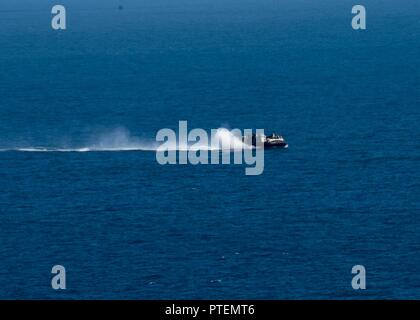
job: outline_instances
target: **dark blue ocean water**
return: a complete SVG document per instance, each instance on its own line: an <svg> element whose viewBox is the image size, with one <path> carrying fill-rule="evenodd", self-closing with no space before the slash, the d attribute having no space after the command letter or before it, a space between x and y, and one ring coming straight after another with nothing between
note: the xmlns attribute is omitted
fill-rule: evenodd
<svg viewBox="0 0 420 320"><path fill-rule="evenodd" d="M0 241L0 299L17 298L212 299L381 298L420 298L420 172L420 3L416 1L364 1L368 11L368 30L360 32L350 28L352 1L191 0L125 1L60 1L67 7L67 30L59 32L50 29L52 1L0 1ZM289 149L265 152L265 172L259 176L245 176L243 165L158 165L154 151L72 152L22 152L20 148L73 149L101 145L124 146L152 140L160 128L177 128L179 120L187 120L190 128L262 128L281 132L289 142ZM67 267L67 291L51 290L51 267L59 263ZM351 288L351 268L358 263L367 269L367 290L357 292Z"/></svg>

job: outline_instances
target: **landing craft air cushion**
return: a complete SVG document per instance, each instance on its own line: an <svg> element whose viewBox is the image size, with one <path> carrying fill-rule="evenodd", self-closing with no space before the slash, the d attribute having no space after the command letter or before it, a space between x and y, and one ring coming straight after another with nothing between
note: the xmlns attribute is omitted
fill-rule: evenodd
<svg viewBox="0 0 420 320"><path fill-rule="evenodd" d="M277 133L273 133L269 135L259 135L253 134L250 136L245 136L242 138L243 142L249 145L251 145L255 147L259 145L264 145L264 148L287 148L288 146L287 142L285 140L282 136L275 134Z"/></svg>

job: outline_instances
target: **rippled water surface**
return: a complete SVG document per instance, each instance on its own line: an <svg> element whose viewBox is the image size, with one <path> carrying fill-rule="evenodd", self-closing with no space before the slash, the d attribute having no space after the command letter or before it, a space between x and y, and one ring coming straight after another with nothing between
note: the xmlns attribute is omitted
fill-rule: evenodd
<svg viewBox="0 0 420 320"><path fill-rule="evenodd" d="M368 30L361 32L351 30L351 1L321 1L317 4L301 1L165 1L124 1L124 10L118 10L119 1L62 1L68 11L68 29L59 33L50 28L51 1L2 1L0 8L0 298L114 298L147 299L156 298L239 299L354 298L420 298L419 264L420 125L420 7L418 1L404 1L395 9L391 2L368 0ZM245 176L245 165L158 165L153 147L156 133L160 128L177 128L179 120L187 120L190 128L261 128L282 133L288 141L289 149L265 151L265 170L261 176ZM57 292L50 288L51 268L58 263L67 269L67 291ZM351 268L360 263L367 269L367 290L362 292L351 289Z"/></svg>

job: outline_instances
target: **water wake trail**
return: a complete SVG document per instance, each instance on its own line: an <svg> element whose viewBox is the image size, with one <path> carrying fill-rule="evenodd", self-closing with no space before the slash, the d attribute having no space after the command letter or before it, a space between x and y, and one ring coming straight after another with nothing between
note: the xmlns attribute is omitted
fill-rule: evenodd
<svg viewBox="0 0 420 320"><path fill-rule="evenodd" d="M19 152L107 152L140 151L163 151L159 149L160 143L153 141L145 141L137 137L130 135L129 131L123 128L119 128L108 133L102 134L92 139L83 146L77 147L57 147L35 146L31 146L0 149L0 152L12 151ZM215 137L219 143L215 144L210 142L204 143L197 142L189 144L183 148L176 142L171 145L166 145L166 150L171 151L197 151L201 150L206 151L218 150L223 151L238 151L253 148L242 142L241 138L235 135L227 129L221 128L216 131Z"/></svg>

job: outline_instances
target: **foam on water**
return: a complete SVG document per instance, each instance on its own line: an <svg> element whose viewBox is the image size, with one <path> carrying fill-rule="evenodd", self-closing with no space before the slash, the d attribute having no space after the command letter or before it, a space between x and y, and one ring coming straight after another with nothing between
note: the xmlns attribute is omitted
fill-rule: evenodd
<svg viewBox="0 0 420 320"><path fill-rule="evenodd" d="M137 137L130 134L129 131L123 128L119 128L110 132L92 138L85 146L77 147L56 147L34 146L0 149L0 152L10 151L27 152L111 152L134 151L159 151L160 144L155 141L145 141ZM238 151L253 148L242 142L241 138L225 128L219 128L208 143L191 143L185 147L180 147L178 141L171 146L168 147L164 150L177 151L197 151L201 150L206 151L216 150L227 151Z"/></svg>

